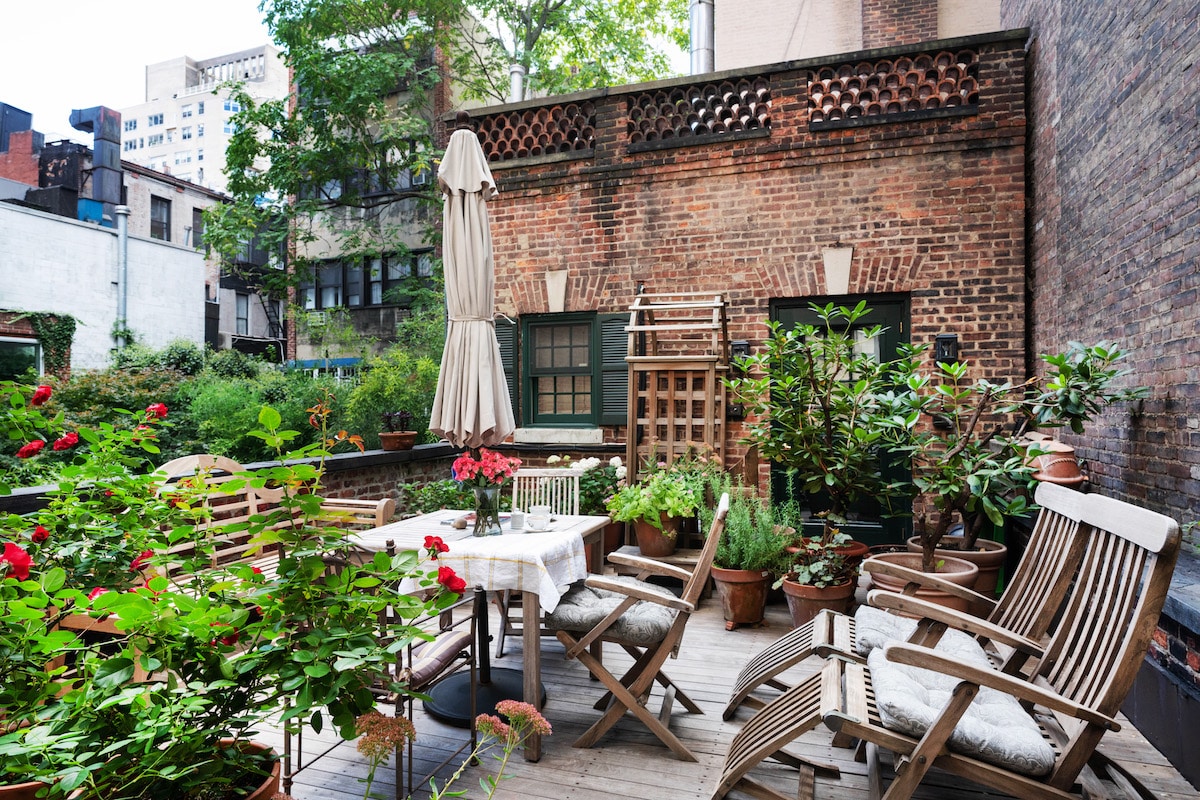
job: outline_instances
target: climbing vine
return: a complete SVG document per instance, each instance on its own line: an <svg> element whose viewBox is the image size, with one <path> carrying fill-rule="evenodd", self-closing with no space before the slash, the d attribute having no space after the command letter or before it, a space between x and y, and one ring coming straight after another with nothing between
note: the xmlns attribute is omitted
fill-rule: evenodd
<svg viewBox="0 0 1200 800"><path fill-rule="evenodd" d="M72 344L77 322L73 316L66 314L43 312L27 312L12 320L28 319L43 351L44 372L58 374L68 366L68 355Z"/></svg>

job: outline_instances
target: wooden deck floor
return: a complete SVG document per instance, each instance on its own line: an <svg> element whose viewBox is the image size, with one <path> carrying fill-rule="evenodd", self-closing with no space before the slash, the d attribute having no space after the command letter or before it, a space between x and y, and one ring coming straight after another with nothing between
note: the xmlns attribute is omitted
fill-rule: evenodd
<svg viewBox="0 0 1200 800"><path fill-rule="evenodd" d="M719 604L710 600L690 622L679 658L668 663L668 672L703 709L704 715L689 715L677 705L671 727L700 759L698 763L681 762L629 716L592 749L576 749L570 745L597 716L591 705L602 693L581 664L564 660L557 640L543 639L543 676L549 698L544 712L555 733L544 741L544 756L537 764L514 758L496 798L560 800L614 800L618 799L675 800L709 798L718 780L728 743L745 716L724 723L720 718L733 679L748 658L790 627L785 607L769 607L767 627L725 632ZM299 776L291 794L298 800L349 800L362 797L367 765L352 743L342 743ZM1104 750L1130 767L1163 800L1192 800L1200 795L1129 725L1106 738ZM821 727L798 740L792 751L836 764L843 770L841 779L817 778L816 798L863 800L868 796L865 765L854 762L852 751L829 747L829 732ZM432 720L418 710L418 770L440 760L439 750L455 748L465 733ZM925 800L970 800L1003 796L940 772L914 795ZM793 797L797 788L796 772L779 765L763 765L752 776ZM479 766L469 768L455 788L468 789L467 798L484 798L478 782L495 764L487 759ZM380 768L372 794L384 798L395 797L394 771L390 765ZM505 647L510 651L497 665L520 668L520 637ZM257 738L279 745L282 739L269 731ZM606 647L606 660L626 657ZM815 670L820 661L812 659L800 669ZM415 800L427 800L427 789L414 795ZM313 747L312 737L305 737L306 751ZM748 796L736 791L729 796L739 800Z"/></svg>

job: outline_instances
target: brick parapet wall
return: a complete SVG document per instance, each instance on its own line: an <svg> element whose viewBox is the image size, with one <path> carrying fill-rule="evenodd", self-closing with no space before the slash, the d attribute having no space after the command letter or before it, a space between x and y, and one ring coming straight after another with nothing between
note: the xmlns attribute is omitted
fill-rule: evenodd
<svg viewBox="0 0 1200 800"><path fill-rule="evenodd" d="M567 270L566 311L625 312L640 284L649 292L696 291L722 293L728 306L730 338L762 343L771 299L820 298L826 294L821 250L838 242L855 246L850 293L907 295L911 302L911 340L930 344L937 333L958 333L963 356L979 366L981 376L999 380L1023 378L1025 368L1024 225L1024 33L935 44L919 50L900 48L786 65L772 71L737 71L704 80L733 82L765 74L770 84L770 131L672 146L665 143L641 151L629 144L629 95L687 88L686 79L574 96L570 103L594 103L594 149L589 153L492 163L500 194L490 205L499 311L513 317L550 311L544 273ZM893 115L880 122L814 130L810 124L809 87L823 69L870 60L911 58L922 52L966 49L978 51L978 107L939 114ZM736 443L741 427L733 423L726 442L731 466L745 454ZM511 111L479 109L476 118ZM548 98L544 106L566 105L567 99ZM506 108L537 110L536 102Z"/></svg>
<svg viewBox="0 0 1200 800"><path fill-rule="evenodd" d="M936 38L938 29L938 0L862 0L863 46L868 48L902 44L912 44Z"/></svg>

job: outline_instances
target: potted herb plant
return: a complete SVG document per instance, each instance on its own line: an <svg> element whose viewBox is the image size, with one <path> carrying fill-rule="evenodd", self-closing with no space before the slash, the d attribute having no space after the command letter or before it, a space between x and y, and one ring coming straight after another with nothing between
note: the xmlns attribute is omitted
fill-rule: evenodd
<svg viewBox="0 0 1200 800"><path fill-rule="evenodd" d="M606 506L613 520L633 523L639 547L643 555L654 557L668 556L674 554L680 518L694 518L701 503L702 493L700 486L681 471L673 471L669 468L648 471L639 483L624 486L606 501Z"/></svg>
<svg viewBox="0 0 1200 800"><path fill-rule="evenodd" d="M326 720L350 739L354 736L354 718L375 705L370 686L392 657L385 642L416 634L405 625L381 632L379 618L383 605L400 603L401 617L414 617L441 606L448 594L429 600L368 591L411 576L431 588L451 581L421 569L414 554L379 555L367 564L344 563L331 572L328 559L344 542L342 531L307 523L317 515L324 454L345 435L327 432L328 405L320 403L309 411L322 427L319 444L284 453L295 432L279 430L279 413L264 407L256 434L281 454L281 464L241 476L253 485L284 488L282 507L257 517L246 532L257 546L281 546L286 554L270 577L246 565L213 568L203 541L197 541L194 569L187 581L168 575L169 548L192 535L207 512L198 502L203 480L175 486L169 494L158 492L157 477L134 470L155 447L156 430L167 423L165 406L155 403L129 425L77 431L82 444L48 508L26 516L0 516L0 675L0 703L7 722L0 736L0 782L42 781L44 798L203 798L244 797L246 781L271 796L275 757L248 741L256 725L287 707L285 723L320 728ZM104 568L88 573L87 548L71 545L109 530L143 537L137 544L147 548L119 573ZM51 432L57 423L31 414L21 388L0 383L0 434L25 438ZM106 640L59 627L58 620L67 612L114 620L116 633Z"/></svg>
<svg viewBox="0 0 1200 800"><path fill-rule="evenodd" d="M382 450L395 451L409 450L415 445L417 432L408 430L415 416L407 410L385 412L380 416L385 429L379 433Z"/></svg>

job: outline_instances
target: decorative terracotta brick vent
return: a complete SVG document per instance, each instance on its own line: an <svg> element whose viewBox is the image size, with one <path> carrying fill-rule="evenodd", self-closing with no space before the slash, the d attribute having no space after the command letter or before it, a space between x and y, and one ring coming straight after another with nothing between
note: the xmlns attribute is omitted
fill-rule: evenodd
<svg viewBox="0 0 1200 800"><path fill-rule="evenodd" d="M957 53L943 52L826 67L811 73L809 87L809 107L810 123L813 127L866 117L877 117L944 108L978 106L978 59L975 51L964 50Z"/></svg>
<svg viewBox="0 0 1200 800"><path fill-rule="evenodd" d="M760 129L770 130L771 95L769 82L764 76L739 80L689 86L632 95L627 98L627 129L630 145L686 138L703 138Z"/></svg>
<svg viewBox="0 0 1200 800"><path fill-rule="evenodd" d="M477 134L487 159L491 162L499 162L522 158L583 151L590 152L594 147L595 107L591 101L583 101L490 115L479 119Z"/></svg>

